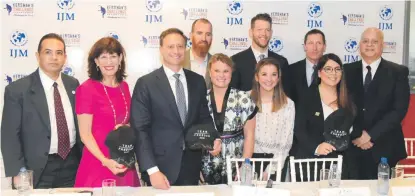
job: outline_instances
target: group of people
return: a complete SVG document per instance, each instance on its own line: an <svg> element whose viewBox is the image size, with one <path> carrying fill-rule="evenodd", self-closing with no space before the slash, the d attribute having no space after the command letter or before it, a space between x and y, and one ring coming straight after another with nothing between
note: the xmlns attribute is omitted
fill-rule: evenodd
<svg viewBox="0 0 415 196"><path fill-rule="evenodd" d="M100 187L104 179L115 179L118 186L140 186L139 171L144 182L158 189L167 189L172 185L197 185L200 181L210 184L220 184L228 182L225 157L246 158L277 158L285 162L283 171L264 165L265 177L269 175L275 179L275 172L282 172L284 181L287 169L287 157L304 158L316 158L344 156L342 177L346 179L374 179L377 175L377 165L382 157L387 157L391 168L407 156L400 123L406 114L409 102L408 68L386 60L382 58L383 34L378 28L368 28L363 32L359 45L362 60L344 66L339 57L331 53L325 54L326 42L324 33L316 29L310 30L304 37L304 50L307 58L290 65L285 57L268 50L268 43L273 33L271 17L267 14L259 14L252 18L249 33L252 43L251 47L230 57L221 53L210 55L209 51L213 36L212 24L206 19L194 20L190 35L193 47L186 50L186 37L181 30L171 27L160 34L160 51L163 66L137 80L132 95L126 82L126 53L122 45L116 39L109 37L102 38L93 45L88 56L88 79L80 85L77 79L60 73L66 59L66 49L64 41L59 35L51 33L41 37L36 55L40 67L28 76L12 83L5 88L3 115L1 130L1 147L6 175L13 177L13 185L20 183L18 173L23 169L34 170L34 188L81 187ZM134 131L136 139L134 148L140 170L126 166L112 159L105 143L108 134L121 126L130 126ZM221 137L215 139L212 150L192 150L186 147L185 136L190 127L200 124L212 124ZM332 126L348 134L346 144L339 146L327 140L325 130ZM261 167L255 166L258 173Z"/></svg>

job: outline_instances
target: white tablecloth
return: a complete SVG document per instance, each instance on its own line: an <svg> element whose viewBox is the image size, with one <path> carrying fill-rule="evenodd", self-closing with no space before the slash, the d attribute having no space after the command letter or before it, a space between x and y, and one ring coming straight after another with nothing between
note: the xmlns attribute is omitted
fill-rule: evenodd
<svg viewBox="0 0 415 196"><path fill-rule="evenodd" d="M124 187L117 187L117 196L154 196L159 193L191 193L210 192L214 192L216 196L232 196L232 187L225 185L212 185L208 186L184 186L172 187L168 190L157 190L151 187L142 187L138 188ZM299 182L295 183L282 183L278 185L274 185L274 188L278 188L290 190L292 196L317 196L318 188L326 188L329 186L325 183L319 182ZM369 187L371 190L372 196L377 196L376 189L376 180L362 181L354 181L342 181L340 187ZM36 189L35 192L38 193L52 193L75 192L81 191L81 189L52 189L48 190L42 189ZM415 186L415 180L405 180L398 183L390 183L393 185L397 184L397 186ZM10 196L18 196L17 192L12 190L6 190L1 193L1 195ZM101 196L101 189L94 189L94 196Z"/></svg>

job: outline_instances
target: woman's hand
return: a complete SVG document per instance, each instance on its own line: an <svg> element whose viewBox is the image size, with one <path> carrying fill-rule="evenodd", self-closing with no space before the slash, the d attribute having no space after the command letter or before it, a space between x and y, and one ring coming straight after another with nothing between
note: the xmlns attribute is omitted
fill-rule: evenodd
<svg viewBox="0 0 415 196"><path fill-rule="evenodd" d="M317 154L320 155L327 155L331 153L336 150L334 146L328 143L324 142L320 144L317 148Z"/></svg>
<svg viewBox="0 0 415 196"><path fill-rule="evenodd" d="M101 163L106 167L115 175L122 173L124 173L128 168L125 166L116 162L115 160L110 159L106 159Z"/></svg>

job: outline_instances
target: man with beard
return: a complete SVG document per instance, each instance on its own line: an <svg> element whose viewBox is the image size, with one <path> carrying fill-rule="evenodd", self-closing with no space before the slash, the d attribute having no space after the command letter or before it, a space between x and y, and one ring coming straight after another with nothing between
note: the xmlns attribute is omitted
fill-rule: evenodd
<svg viewBox="0 0 415 196"><path fill-rule="evenodd" d="M272 35L272 20L269 14L265 13L261 13L256 15L255 17L251 19L251 27L249 30L249 35L252 40L252 44L251 47L234 55L231 57L235 65L234 70L232 75L231 86L238 89L242 90L247 91L251 90L254 76L255 69L257 62L264 58L271 57L277 60L281 68L281 79L283 83L284 90L286 91L288 84L285 80L289 77L284 76L287 71L288 67L288 62L286 58L273 52L268 50L268 45Z"/></svg>
<svg viewBox="0 0 415 196"><path fill-rule="evenodd" d="M203 76L205 80L207 88L210 88L210 77L207 68L207 64L212 54L209 54L209 50L212 42L212 25L209 20L205 19L204 17L193 22L191 31L190 35L192 43L192 47L186 51L183 63L183 68L191 70Z"/></svg>

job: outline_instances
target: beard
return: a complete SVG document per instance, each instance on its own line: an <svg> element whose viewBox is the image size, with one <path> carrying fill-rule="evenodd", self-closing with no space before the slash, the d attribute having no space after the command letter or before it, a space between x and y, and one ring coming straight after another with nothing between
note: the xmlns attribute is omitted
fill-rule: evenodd
<svg viewBox="0 0 415 196"><path fill-rule="evenodd" d="M211 44L206 41L201 41L197 42L196 43L194 39L192 39L192 44L193 42L192 46L193 50L200 56L205 56L209 51Z"/></svg>
<svg viewBox="0 0 415 196"><path fill-rule="evenodd" d="M254 40L255 44L262 48L267 48L270 40L269 38L268 40L265 44L261 44L259 40L257 38L253 37L253 42Z"/></svg>

